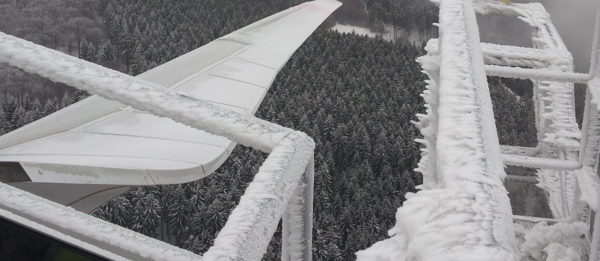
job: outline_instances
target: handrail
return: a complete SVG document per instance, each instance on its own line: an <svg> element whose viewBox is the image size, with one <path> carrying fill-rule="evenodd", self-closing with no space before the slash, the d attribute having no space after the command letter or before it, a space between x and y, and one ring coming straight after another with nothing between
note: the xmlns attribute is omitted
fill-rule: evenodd
<svg viewBox="0 0 600 261"><path fill-rule="evenodd" d="M479 226L487 228L481 230L477 229L465 233L462 237L473 238L472 242L462 246L463 252L459 254L470 256L470 249L489 248L498 253L498 260L515 258L514 239L509 200L502 182L505 176L491 102L484 65L477 24L472 0L440 1L440 62L438 124L436 149L438 177L444 180L444 188L460 189L467 194L485 201L497 210L481 210L484 217ZM477 200L467 207L474 210L480 208ZM483 243L492 238L495 244L489 245Z"/></svg>
<svg viewBox="0 0 600 261"><path fill-rule="evenodd" d="M440 0L440 23L439 56L427 54L417 60L426 71L430 78L423 96L427 104L427 115L418 115L421 121L416 124L424 138L418 141L425 145L418 170L423 174L423 184L418 192L406 194L407 199L397 211L395 227L389 232L392 238L377 243L369 249L357 253L358 260L372 260L383 256L387 252L403 254L407 259L424 260L442 260L450 258L457 260L480 260L482 253L494 253L494 260L515 260L517 256L514 243L514 236L510 203L502 181L505 175L486 76L483 66L483 59L472 0Z"/></svg>
<svg viewBox="0 0 600 261"><path fill-rule="evenodd" d="M279 221L283 216L283 243L282 260L311 260L313 160L314 141L305 134L281 126L181 95L174 91L140 79L102 67L0 32L0 61L58 82L64 83L100 96L129 105L136 109L150 112L232 140L244 145L270 153L216 239L214 244L204 256L203 260L259 260L265 252ZM122 230L114 231L103 231L96 229L105 226L104 222L75 211L68 212L73 222L63 222L60 217L47 217L47 210L68 211L66 207L40 200L37 207L20 206L18 201L2 199L0 207L44 225L55 228L77 239L96 245L109 246L121 255L137 260L144 258L146 247L126 242L130 237L121 238L114 233L130 233ZM0 184L0 193L15 194L27 198L36 197L26 192ZM84 222L86 228L79 226L70 226Z"/></svg>

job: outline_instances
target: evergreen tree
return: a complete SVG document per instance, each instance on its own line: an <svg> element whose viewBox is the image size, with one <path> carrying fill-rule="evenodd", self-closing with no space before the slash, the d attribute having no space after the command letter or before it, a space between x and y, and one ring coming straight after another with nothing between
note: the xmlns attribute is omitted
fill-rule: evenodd
<svg viewBox="0 0 600 261"><path fill-rule="evenodd" d="M110 41L111 40L108 40L103 49L102 60L107 61L114 61L115 59L114 48Z"/></svg>
<svg viewBox="0 0 600 261"><path fill-rule="evenodd" d="M71 96L69 92L65 92L65 93L61 101L61 108L64 108L74 103L75 101L73 97Z"/></svg>
<svg viewBox="0 0 600 261"><path fill-rule="evenodd" d="M180 244L185 241L187 233L188 226L189 212L189 201L185 196L184 191L181 185L177 185L169 197L170 201L167 206L167 222L172 230L177 239L177 243Z"/></svg>
<svg viewBox="0 0 600 261"><path fill-rule="evenodd" d="M156 234L155 232L161 220L160 217L160 204L158 200L151 194L147 194L144 189L140 187L136 191L134 198L132 201L133 205L133 210L131 224L131 228L136 231L146 235L154 237Z"/></svg>

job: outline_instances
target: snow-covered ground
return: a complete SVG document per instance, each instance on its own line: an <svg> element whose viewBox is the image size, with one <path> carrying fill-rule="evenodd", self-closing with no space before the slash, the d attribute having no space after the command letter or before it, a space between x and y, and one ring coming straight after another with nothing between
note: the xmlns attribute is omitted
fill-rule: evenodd
<svg viewBox="0 0 600 261"><path fill-rule="evenodd" d="M394 34L393 27L389 26L386 26L386 32L382 33L373 32L368 28L357 26L341 24L337 23L331 30L335 30L341 33L355 33L359 35L365 35L369 37L375 37L379 35L384 39L388 41L392 41L399 37L405 33L398 31ZM420 42L424 40L428 40L428 38L416 31L412 31L405 37L410 43Z"/></svg>
<svg viewBox="0 0 600 261"><path fill-rule="evenodd" d="M334 27L331 28L331 30L335 30L341 33L351 33L353 32L360 35L366 35L370 37L376 37L377 33L371 31L370 29L362 27L350 25L341 24L337 23Z"/></svg>

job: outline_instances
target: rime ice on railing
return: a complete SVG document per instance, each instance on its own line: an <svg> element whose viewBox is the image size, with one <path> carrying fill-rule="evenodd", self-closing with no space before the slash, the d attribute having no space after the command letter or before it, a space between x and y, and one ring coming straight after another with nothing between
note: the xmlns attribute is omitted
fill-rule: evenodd
<svg viewBox="0 0 600 261"><path fill-rule="evenodd" d="M505 177L485 73L475 17L471 1L440 1L440 56L425 56L419 60L430 77L424 97L428 105L427 114L418 116L421 120L417 125L421 130L424 138L421 142L426 145L423 157L418 169L424 176L423 190L406 196L407 200L397 212L396 225L389 233L392 238L376 244L371 248L357 253L359 260L369 260L386 250L404 256L406 260L481 260L482 255L494 260L512 260L516 259L509 201L502 183Z"/></svg>
<svg viewBox="0 0 600 261"><path fill-rule="evenodd" d="M262 166L223 229L205 256L203 260L258 260L263 256L280 219L284 218L284 234L290 237L283 241L283 260L311 260L312 196L312 162L314 143L306 134L289 129L201 101L185 97L172 90L138 79L5 34L0 33L0 61L58 82L62 82L101 96L161 116L219 135L227 137L234 141L271 153ZM0 194L4 194L0 206L36 222L59 230L63 233L90 245L109 245L120 255L133 260L149 259L156 260L192 260L201 258L188 252L125 229L118 227L84 214L0 183ZM31 202L26 205L19 202Z"/></svg>
<svg viewBox="0 0 600 261"><path fill-rule="evenodd" d="M597 22L590 74L573 73L573 60L541 4L508 4L493 0L466 0L458 1L442 0L433 2L440 5L440 39L430 40L426 47L427 55L417 59L429 77L424 97L427 111L426 115L417 115L423 139L416 140L424 145L421 161L417 170L423 174L424 183L418 193L406 195L407 200L397 213L397 225L389 232L392 237L356 254L361 261L377 258L384 260L514 260L520 258L529 258L533 260L578 260L582 259L598 260L600 248L600 225L595 225L590 245L589 229L592 212L598 212L600 185L597 173L600 147L599 79L597 70L600 18ZM501 146L502 155L497 151L498 141L489 135L495 129L492 122L483 123L494 116L480 112L489 106L486 83L476 80L487 75L533 80L534 85L534 97L538 135L538 147ZM502 187L503 174L492 167L501 164L537 169L537 176L510 175L511 181L535 183L546 191L554 219L514 216L514 229L505 217L512 215ZM533 27L533 48L528 48L480 43L474 14L516 16ZM577 126L574 113L574 82L589 84L582 132ZM484 213L477 212L477 205L481 199L497 208L484 207ZM488 225L480 219L469 219L470 213L476 213L494 225ZM476 184L482 184L484 193L470 189ZM461 191L452 191L453 185L462 183ZM600 224L600 215L596 214L595 224ZM463 170L457 173L456 166ZM463 235L471 240L462 240ZM478 228L475 224L484 224Z"/></svg>

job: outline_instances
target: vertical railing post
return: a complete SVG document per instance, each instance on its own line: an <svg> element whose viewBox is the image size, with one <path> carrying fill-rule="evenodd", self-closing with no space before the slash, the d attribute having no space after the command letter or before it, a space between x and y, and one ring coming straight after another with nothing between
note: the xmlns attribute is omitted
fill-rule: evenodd
<svg viewBox="0 0 600 261"><path fill-rule="evenodd" d="M314 171L314 158L312 158L307 165L305 170L294 192L282 217L282 261L295 261L299 260L308 261L312 260L312 229L313 207Z"/></svg>
<svg viewBox="0 0 600 261"><path fill-rule="evenodd" d="M600 42L600 4L597 9L594 37L591 56L590 73L594 78L588 82L586 90L586 99L583 123L582 128L583 133L582 137L586 139L586 143L581 145L580 154L580 162L582 162L584 170L588 166L594 174L598 175L598 164L600 151L600 112L594 95L598 95L598 88L600 88L600 83L599 76L600 66L598 66L600 54L599 48ZM595 216L592 234L589 261L599 261L600 243L600 192L596 197L597 201L593 207L595 212Z"/></svg>

